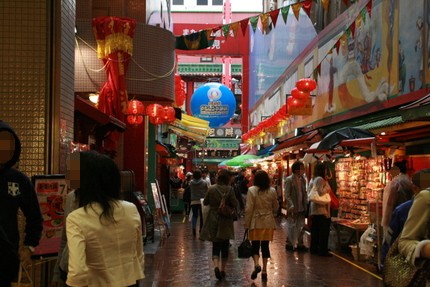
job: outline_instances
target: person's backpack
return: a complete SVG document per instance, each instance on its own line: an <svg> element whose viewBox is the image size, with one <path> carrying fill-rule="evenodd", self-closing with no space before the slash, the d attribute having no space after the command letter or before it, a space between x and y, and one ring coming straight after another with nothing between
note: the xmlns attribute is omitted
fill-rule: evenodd
<svg viewBox="0 0 430 287"><path fill-rule="evenodd" d="M221 197L222 195L221 200L218 210L218 213L223 216L227 218L233 218L236 216L236 212L235 208L232 207L227 204L226 199L229 192L227 192L224 194L223 195L220 191Z"/></svg>

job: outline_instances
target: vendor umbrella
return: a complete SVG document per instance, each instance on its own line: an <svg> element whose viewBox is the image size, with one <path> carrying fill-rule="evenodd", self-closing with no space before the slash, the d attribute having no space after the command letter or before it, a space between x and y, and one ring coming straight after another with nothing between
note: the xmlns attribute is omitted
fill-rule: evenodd
<svg viewBox="0 0 430 287"><path fill-rule="evenodd" d="M254 164L250 161L252 160L261 158L259 156L253 155L243 154L245 155L240 155L233 158L227 161L226 165L230 167L234 166L243 167L248 167L253 165Z"/></svg>
<svg viewBox="0 0 430 287"><path fill-rule="evenodd" d="M227 168L227 164L226 164L228 160L223 160L225 161L221 161L218 165L218 168Z"/></svg>
<svg viewBox="0 0 430 287"><path fill-rule="evenodd" d="M309 164L315 162L319 160L327 161L328 159L329 158L325 155L327 154L323 152L320 153L316 151L317 148L320 143L321 142L315 142L317 143L313 143L309 148L310 151L314 150L313 151L315 152L308 152L304 155L303 160L303 162Z"/></svg>
<svg viewBox="0 0 430 287"><path fill-rule="evenodd" d="M331 132L324 137L319 144L316 150L331 150L335 148L340 142L344 140L357 139L365 138L374 137L374 134L368 131L358 128L350 127L346 127Z"/></svg>

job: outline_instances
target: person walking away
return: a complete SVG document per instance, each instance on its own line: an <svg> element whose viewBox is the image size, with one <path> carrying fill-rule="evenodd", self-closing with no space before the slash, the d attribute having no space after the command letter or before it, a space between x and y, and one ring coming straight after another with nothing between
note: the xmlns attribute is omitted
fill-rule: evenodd
<svg viewBox="0 0 430 287"><path fill-rule="evenodd" d="M311 200L310 207L310 213L312 222L311 229L311 241L310 250L311 254L317 254L320 256L324 256L329 257L333 255L328 252L328 241L331 222L330 213L330 202L324 203L316 203ZM327 169L324 163L320 162L317 162L314 168L314 177L311 190L309 192L314 188L318 192L319 196L324 196L322 195L328 194L331 187L326 179L326 175Z"/></svg>
<svg viewBox="0 0 430 287"><path fill-rule="evenodd" d="M20 261L23 266L27 268L31 266L31 258L35 247L39 245L40 240L43 228L43 220L35 190L29 178L24 173L13 167L19 162L21 153L21 143L19 138L11 126L0 120L0 286L10 286L11 282L17 279ZM25 228L24 233L23 246L19 246L20 238L20 234L18 226L18 210L21 210L25 218Z"/></svg>
<svg viewBox="0 0 430 287"><path fill-rule="evenodd" d="M201 201L205 196L208 189L209 185L202 177L202 173L200 169L196 169L193 173L193 178L189 183L191 194L191 200L192 222L192 232L194 237L196 237L196 231L197 221L199 218L199 232L203 226L203 219Z"/></svg>
<svg viewBox="0 0 430 287"><path fill-rule="evenodd" d="M273 236L276 225L275 217L276 217L279 205L276 191L271 185L271 181L269 176L265 170L257 170L254 176L253 186L249 188L247 195L244 225L245 229L248 229L248 236L252 244L253 253L254 269L251 275L251 279L254 280L258 277L258 273L262 271L261 277L263 281L267 281L267 265L270 254L269 242L273 240ZM261 248L262 268L259 263L260 253Z"/></svg>
<svg viewBox="0 0 430 287"><path fill-rule="evenodd" d="M68 271L66 284L70 286L138 286L138 280L144 279L144 260L141 218L135 204L120 199L120 172L114 161L108 157L93 151L85 151L80 153L80 187L74 191L79 206L66 217L66 225L67 245L69 252Z"/></svg>
<svg viewBox="0 0 430 287"><path fill-rule="evenodd" d="M305 225L305 221L308 198L307 199L306 182L303 176L305 172L305 168L303 162L297 161L292 164L292 174L286 178L284 190L287 210L287 238L286 249L292 251L306 251L307 249L303 244L303 228Z"/></svg>
<svg viewBox="0 0 430 287"><path fill-rule="evenodd" d="M201 240L210 241L212 242L212 259L216 278L220 280L226 277L225 269L228 259L229 240L234 238L234 232L233 217L226 217L219 213L219 208L222 198L225 197L225 203L232 208L237 208L238 202L231 186L232 175L227 169L221 169L218 174L216 184L210 186L202 204L210 206L207 218L203 225L200 237Z"/></svg>
<svg viewBox="0 0 430 287"><path fill-rule="evenodd" d="M189 215L189 214L191 207L191 193L189 184L192 178L192 172L188 172L187 171L185 180L182 186L183 190L184 188L183 198L185 213L185 217L186 219Z"/></svg>

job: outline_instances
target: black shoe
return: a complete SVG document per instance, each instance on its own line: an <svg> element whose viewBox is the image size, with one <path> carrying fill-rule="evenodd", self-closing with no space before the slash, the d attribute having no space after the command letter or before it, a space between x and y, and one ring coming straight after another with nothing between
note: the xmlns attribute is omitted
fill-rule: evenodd
<svg viewBox="0 0 430 287"><path fill-rule="evenodd" d="M292 245L286 244L285 249L286 247L286 250L290 251L294 251L294 247Z"/></svg>
<svg viewBox="0 0 430 287"><path fill-rule="evenodd" d="M326 253L319 253L318 255L322 257L330 257L334 256L330 253L328 252Z"/></svg>
<svg viewBox="0 0 430 287"><path fill-rule="evenodd" d="M308 251L309 249L303 245L299 245L297 248L298 251Z"/></svg>
<svg viewBox="0 0 430 287"><path fill-rule="evenodd" d="M193 236L195 237L196 235L196 229L192 229Z"/></svg>
<svg viewBox="0 0 430 287"><path fill-rule="evenodd" d="M223 279L222 278L222 275L218 267L217 266L214 270L215 274L215 277L219 280Z"/></svg>
<svg viewBox="0 0 430 287"><path fill-rule="evenodd" d="M260 265L256 265L254 270L251 275L251 279L254 280L256 279L259 272L261 272L261 267Z"/></svg>
<svg viewBox="0 0 430 287"><path fill-rule="evenodd" d="M226 275L225 271L221 271L221 277L224 278L226 277Z"/></svg>

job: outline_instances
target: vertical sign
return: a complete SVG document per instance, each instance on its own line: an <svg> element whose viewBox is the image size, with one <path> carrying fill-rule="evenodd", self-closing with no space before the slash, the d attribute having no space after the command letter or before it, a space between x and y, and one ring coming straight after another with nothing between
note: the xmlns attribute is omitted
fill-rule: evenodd
<svg viewBox="0 0 430 287"><path fill-rule="evenodd" d="M55 254L59 252L62 231L65 219L64 214L65 199L67 194L67 185L64 175L37 175L32 178L33 184L35 188L37 195L43 219L43 227L42 236L39 244L36 248L34 254L37 255L42 255Z"/></svg>

